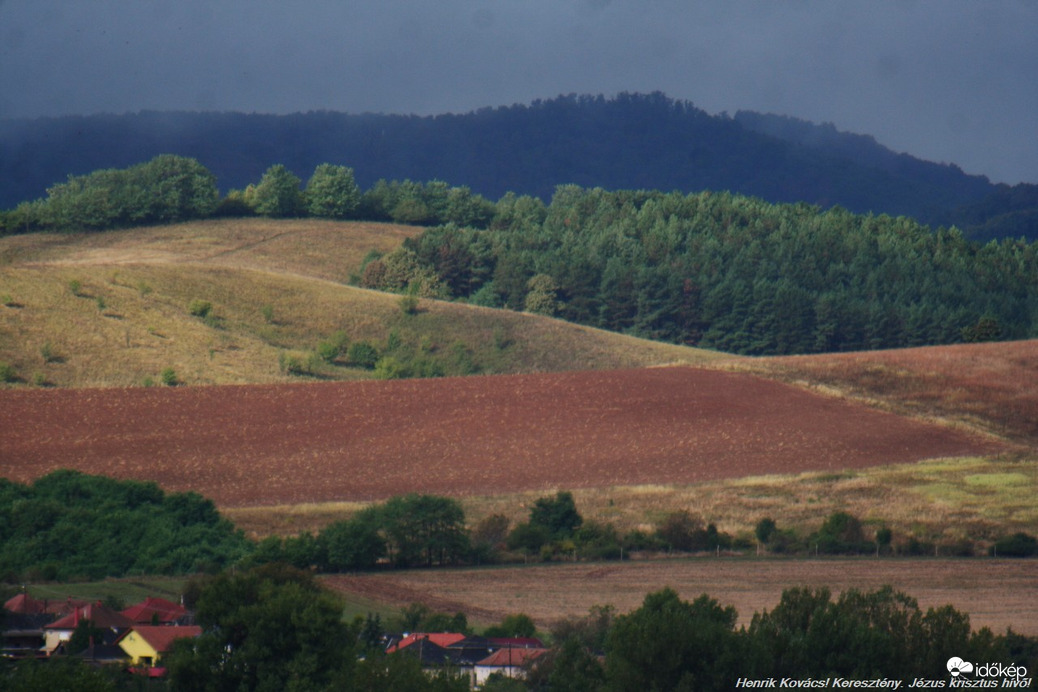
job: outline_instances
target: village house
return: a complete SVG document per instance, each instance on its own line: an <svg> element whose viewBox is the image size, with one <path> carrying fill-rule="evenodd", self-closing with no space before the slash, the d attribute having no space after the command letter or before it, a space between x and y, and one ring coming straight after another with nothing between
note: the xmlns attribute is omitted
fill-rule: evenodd
<svg viewBox="0 0 1038 692"><path fill-rule="evenodd" d="M112 644L126 631L134 625L133 621L120 613L109 608L98 602L75 608L72 612L43 627L44 643L44 651L47 656L51 655L62 645L68 642L71 638L73 633L82 621L90 621L93 627L105 632L102 644ZM76 652L65 652L71 654Z"/></svg>
<svg viewBox="0 0 1038 692"><path fill-rule="evenodd" d="M414 656L421 662L422 669L428 674L433 675L449 667L468 680L470 686L478 689L491 674L498 673L514 678L521 678L526 675L524 666L546 651L542 642L535 638L488 638L457 633L410 633L399 639L392 637L386 651L391 654L397 653Z"/></svg>
<svg viewBox="0 0 1038 692"><path fill-rule="evenodd" d="M190 625L186 626L170 625L135 625L123 635L116 642L130 658L130 665L146 671L153 675L160 675L166 672L160 665L162 657L170 651L175 640L199 636L202 632L201 627Z"/></svg>

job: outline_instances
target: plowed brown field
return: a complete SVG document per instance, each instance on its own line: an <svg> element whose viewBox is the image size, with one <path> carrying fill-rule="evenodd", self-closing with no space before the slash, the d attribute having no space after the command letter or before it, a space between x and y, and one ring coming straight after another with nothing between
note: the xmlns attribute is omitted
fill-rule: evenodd
<svg viewBox="0 0 1038 692"><path fill-rule="evenodd" d="M451 495L657 483L688 483L741 476L855 468L938 457L996 453L1002 444L942 426L926 424L747 374L677 367L612 371L379 382L103 390L12 390L0 392L0 476L25 482L61 467L117 477L154 480L169 490L197 490L226 507L284 503L383 498L412 491Z"/></svg>
<svg viewBox="0 0 1038 692"><path fill-rule="evenodd" d="M506 615L523 612L543 629L564 618L585 616L594 605L613 605L621 614L639 607L646 594L669 586L677 591L689 601L704 593L737 609L741 623L747 625L755 612L774 609L784 589L796 586L830 589L834 594L850 588L872 592L887 584L917 599L922 610L949 604L970 614L972 628L988 627L1000 634L1008 627L1019 633L1038 635L1038 574L1031 560L900 558L757 559L707 558L592 564L536 565L508 568L405 571L363 575L325 577L325 582L334 589L400 608L419 601L442 613L464 612L472 619L496 624Z"/></svg>

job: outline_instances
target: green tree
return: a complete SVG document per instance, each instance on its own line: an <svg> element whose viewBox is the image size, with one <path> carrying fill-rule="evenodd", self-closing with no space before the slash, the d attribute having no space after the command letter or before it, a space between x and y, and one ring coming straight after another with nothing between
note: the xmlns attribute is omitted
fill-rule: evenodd
<svg viewBox="0 0 1038 692"><path fill-rule="evenodd" d="M363 510L349 520L332 523L321 531L319 538L325 545L327 556L327 568L331 571L343 571L373 568L387 553L387 543L381 532L381 511L377 507Z"/></svg>
<svg viewBox="0 0 1038 692"><path fill-rule="evenodd" d="M576 530L582 525L583 519L577 510L572 493L568 491L558 491L554 497L539 498L531 509L529 523L533 526L543 527L552 539L557 540L571 537Z"/></svg>
<svg viewBox="0 0 1038 692"><path fill-rule="evenodd" d="M307 183L304 195L307 210L311 216L326 218L343 219L355 218L356 211L360 203L361 193L355 180L352 168L325 163L317 166L313 174Z"/></svg>
<svg viewBox="0 0 1038 692"><path fill-rule="evenodd" d="M527 291L524 303L524 309L528 312L550 316L557 314L560 308L558 297L558 286L551 276L544 274L538 274L527 281Z"/></svg>
<svg viewBox="0 0 1038 692"><path fill-rule="evenodd" d="M464 511L455 500L429 495L411 494L392 498L382 507L383 526L389 544L391 559L399 566L427 565L456 563L469 553L469 539L465 527Z"/></svg>
<svg viewBox="0 0 1038 692"><path fill-rule="evenodd" d="M760 545L766 548L768 543L777 530L777 526L774 520L769 517L765 517L758 521L755 527L755 536Z"/></svg>
<svg viewBox="0 0 1038 692"><path fill-rule="evenodd" d="M251 203L257 213L268 217L291 217L299 215L303 210L303 198L300 189L301 180L283 165L277 164L267 170L252 192Z"/></svg>
<svg viewBox="0 0 1038 692"><path fill-rule="evenodd" d="M204 632L197 638L178 641L168 659L171 689L196 691L244 689L257 690L308 690L329 688L341 673L352 665L354 632L341 621L341 604L308 574L285 566L271 565L232 574L225 573L209 579L202 586L196 607L196 617Z"/></svg>
<svg viewBox="0 0 1038 692"><path fill-rule="evenodd" d="M739 634L734 630L737 614L734 608L721 606L704 594L691 603L682 601L676 592L668 588L646 596L641 607L629 614L617 617L608 638L606 668L607 689L620 691L639 690L658 692L681 690L731 690L738 674L745 675Z"/></svg>

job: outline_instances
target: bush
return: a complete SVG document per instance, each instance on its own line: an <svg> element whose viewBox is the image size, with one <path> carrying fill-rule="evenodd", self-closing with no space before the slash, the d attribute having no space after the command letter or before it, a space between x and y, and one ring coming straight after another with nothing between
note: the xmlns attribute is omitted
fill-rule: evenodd
<svg viewBox="0 0 1038 692"><path fill-rule="evenodd" d="M991 550L992 555L1011 557L1028 557L1038 555L1038 541L1035 537L1023 532L1019 532L1009 536L1004 537L996 541Z"/></svg>
<svg viewBox="0 0 1038 692"><path fill-rule="evenodd" d="M15 367L6 362L0 362L0 382L10 383L17 381L17 373Z"/></svg>
<svg viewBox="0 0 1038 692"><path fill-rule="evenodd" d="M170 367L166 367L160 374L160 378L163 384L167 386L175 386L179 384L178 378L174 369Z"/></svg>
<svg viewBox="0 0 1038 692"><path fill-rule="evenodd" d="M210 301L199 299L194 299L189 304L188 308L190 315L204 319L210 315L213 307Z"/></svg>
<svg viewBox="0 0 1038 692"><path fill-rule="evenodd" d="M364 341L359 341L350 345L347 354L347 359L350 364L359 367L370 369L374 368L379 359L379 353L377 348L368 342Z"/></svg>

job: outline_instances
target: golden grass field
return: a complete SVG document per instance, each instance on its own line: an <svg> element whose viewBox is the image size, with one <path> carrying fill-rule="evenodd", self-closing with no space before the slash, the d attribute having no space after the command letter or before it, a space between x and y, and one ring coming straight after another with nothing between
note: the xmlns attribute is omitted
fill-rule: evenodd
<svg viewBox="0 0 1038 692"><path fill-rule="evenodd" d="M124 387L159 381L160 371L171 367L185 385L299 382L279 369L280 353L305 354L340 330L352 341L366 340L380 346L393 330L430 352L444 351L461 342L485 372L502 373L631 367L677 362L698 363L723 358L723 354L652 342L536 316L423 299L417 316L403 316L397 296L351 287L344 283L370 250L389 251L418 229L399 225L302 220L234 219L81 235L40 234L0 238L0 361L13 366L22 383L64 387ZM371 378L370 370L329 366L320 372L321 378L343 380ZM214 317L206 323L188 312L192 300L210 301Z"/></svg>

